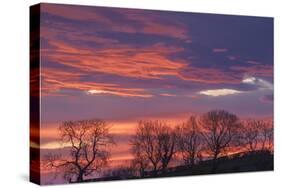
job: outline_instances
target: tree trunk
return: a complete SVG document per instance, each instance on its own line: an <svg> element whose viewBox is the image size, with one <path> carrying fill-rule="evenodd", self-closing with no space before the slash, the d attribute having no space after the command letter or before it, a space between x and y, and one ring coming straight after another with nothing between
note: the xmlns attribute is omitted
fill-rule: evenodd
<svg viewBox="0 0 281 188"><path fill-rule="evenodd" d="M154 165L153 172L153 176L156 177L157 175L157 165Z"/></svg>
<svg viewBox="0 0 281 188"><path fill-rule="evenodd" d="M216 173L218 165L217 156L218 158L218 152L215 152L213 160L212 171L212 173Z"/></svg>
<svg viewBox="0 0 281 188"><path fill-rule="evenodd" d="M77 178L77 182L83 182L83 172L79 172L79 174Z"/></svg>

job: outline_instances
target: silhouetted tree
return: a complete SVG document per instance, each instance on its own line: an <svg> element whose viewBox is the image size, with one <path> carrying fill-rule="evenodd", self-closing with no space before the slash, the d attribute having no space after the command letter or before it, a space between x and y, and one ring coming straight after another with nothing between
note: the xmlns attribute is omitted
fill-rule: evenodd
<svg viewBox="0 0 281 188"><path fill-rule="evenodd" d="M261 121L250 119L252 120L247 120L243 121L240 133L241 137L241 141L243 146L247 148L248 151L252 152L257 150L260 139L260 135L262 127L261 126Z"/></svg>
<svg viewBox="0 0 281 188"><path fill-rule="evenodd" d="M238 139L238 131L241 125L237 116L226 111L222 110L213 110L202 115L201 120L200 118L201 129L201 133L202 137L205 142L206 146L206 151L207 151L211 154L213 161L213 167L212 171L215 172L217 168L217 159L221 154L226 152L229 147Z"/></svg>
<svg viewBox="0 0 281 188"><path fill-rule="evenodd" d="M176 136L175 131L171 128L165 125L163 126L159 126L157 130L159 146L161 159L162 171L165 173L169 163L176 152Z"/></svg>
<svg viewBox="0 0 281 188"><path fill-rule="evenodd" d="M134 156L134 159L132 161L132 167L137 171L139 176L142 177L146 176L145 175L145 171L148 169L149 165L149 161L147 157L146 156L145 152L142 151L141 146L140 144L135 143L132 148L132 152Z"/></svg>
<svg viewBox="0 0 281 188"><path fill-rule="evenodd" d="M177 127L177 132L178 148L183 160L184 160L185 164L192 168L197 160L197 156L200 159L203 142L202 144L202 136L201 136L199 127L195 116L191 116L188 121Z"/></svg>
<svg viewBox="0 0 281 188"><path fill-rule="evenodd" d="M261 129L261 149L264 150L273 151L273 135L274 137L273 130L273 121L269 121L261 120L259 122Z"/></svg>
<svg viewBox="0 0 281 188"><path fill-rule="evenodd" d="M107 123L102 120L96 119L94 120L70 121L63 122L59 129L61 141L64 145L69 145L69 155L67 156L49 154L45 156L46 167L50 168L54 168L56 171L64 173L64 177L67 181L72 182L74 181L79 182L83 181L85 177L90 175L94 172L98 171L103 167L107 165L108 159L110 155L109 146L114 143L112 138L109 133L109 127Z"/></svg>
<svg viewBox="0 0 281 188"><path fill-rule="evenodd" d="M176 140L176 136L174 131L164 123L157 121L140 121L135 134L132 138L131 142L132 144L132 150L136 159L138 156L148 160L152 167L153 176L157 175L158 170L162 170L162 172L165 172L168 165L176 151L175 148ZM135 155L139 152L140 154ZM142 159L137 159L139 161Z"/></svg>

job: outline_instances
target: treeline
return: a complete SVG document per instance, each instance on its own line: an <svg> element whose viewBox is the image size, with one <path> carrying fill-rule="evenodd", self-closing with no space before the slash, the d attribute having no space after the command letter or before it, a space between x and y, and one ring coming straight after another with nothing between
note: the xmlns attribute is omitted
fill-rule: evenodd
<svg viewBox="0 0 281 188"><path fill-rule="evenodd" d="M268 151L273 152L273 121L251 119L245 120L240 120L236 115L223 110L214 110L199 116L191 116L187 121L175 126L158 120L152 121L139 121L135 134L131 140L131 151L134 157L130 165L126 167L120 167L106 173L106 176L135 177L156 176L165 174L173 159L181 160L189 169L193 168L195 164L205 159L212 160L212 172L215 172L218 167L218 158L232 154L237 151L242 152Z"/></svg>
<svg viewBox="0 0 281 188"><path fill-rule="evenodd" d="M64 121L58 128L62 145L66 145L62 154L58 154L50 153L45 155L41 165L47 170L54 172L55 178L60 173L67 182L77 182L90 181L93 174L103 172L105 177L113 178L114 176L120 178L152 177L163 176L172 165L172 161L180 161L187 167L191 169L202 160L209 159L212 161L212 172L216 172L218 165L218 161L223 156L229 155L236 151L252 153L256 151L273 151L273 122L262 120L240 120L236 115L223 110L214 110L199 116L191 116L188 120L177 125L171 125L165 122L157 120L153 121L139 121L135 134L131 138L130 143L133 160L127 162L128 165L112 169L104 172L111 156L110 148L116 144L110 132L110 127L107 122L100 119L73 121Z"/></svg>

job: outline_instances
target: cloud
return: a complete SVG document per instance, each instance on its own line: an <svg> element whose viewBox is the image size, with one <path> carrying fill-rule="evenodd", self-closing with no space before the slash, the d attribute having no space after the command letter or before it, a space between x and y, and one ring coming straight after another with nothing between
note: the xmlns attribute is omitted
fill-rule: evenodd
<svg viewBox="0 0 281 188"><path fill-rule="evenodd" d="M86 81L81 81L80 79L83 73L79 73L74 71L68 71L57 69L47 68L41 69L42 79L42 88L41 88L43 96L65 96L62 90L70 89L85 92L89 94L106 94L119 96L124 97L139 97L148 98L154 96L148 93L145 89L139 88L125 88L118 84L104 83L99 83L91 81L92 82Z"/></svg>
<svg viewBox="0 0 281 188"><path fill-rule="evenodd" d="M258 65L262 64L260 62L252 60L248 60L247 63L249 64Z"/></svg>
<svg viewBox="0 0 281 188"><path fill-rule="evenodd" d="M211 50L215 53L221 53L226 52L229 50L225 48L214 48Z"/></svg>
<svg viewBox="0 0 281 188"><path fill-rule="evenodd" d="M273 90L273 84L263 79L254 77L246 77L240 82L247 84L249 84L254 85L258 87L258 89L264 89Z"/></svg>
<svg viewBox="0 0 281 188"><path fill-rule="evenodd" d="M164 79L165 76L173 76L186 81L217 84L218 83L230 83L235 84L240 83L241 75L233 72L212 68L194 67L189 60L175 59L170 58L170 56L183 51L183 48L172 46L168 46L162 43L157 43L149 47L136 47L124 44L112 45L111 47L103 48L81 48L59 41L50 41L50 45L52 45L55 49L47 49L42 52L43 57L49 60L63 65L69 67L77 69L81 72L87 74L98 72L132 78L153 79Z"/></svg>
<svg viewBox="0 0 281 188"><path fill-rule="evenodd" d="M161 16L154 13L155 12L148 11L129 9L123 10L125 9L114 10L125 17L130 22L137 23L143 26L135 30L131 30L127 31L128 32L142 33L149 34L172 37L185 40L188 43L190 43L191 39L189 35L188 30L186 26L186 24L183 24L174 19L168 19L170 18L164 15ZM126 29L124 29L120 31L126 32L126 31ZM118 27L121 28L123 27Z"/></svg>
<svg viewBox="0 0 281 188"><path fill-rule="evenodd" d="M186 43L192 41L187 24L175 19L169 15L163 14L156 14L152 11L136 10L132 9L104 8L99 7L48 5L44 3L42 9L43 13L41 29L42 33L42 61L51 62L52 66L61 68L60 70L51 73L52 78L43 75L44 93L61 96L65 95L61 90L68 89L78 90L90 95L110 95L144 97L148 98L154 95L146 88L151 88L152 84L147 82L147 80L153 80L153 84L160 83L160 88L165 82L175 86L174 82L181 80L181 87L191 83L199 87L199 84L232 84L240 84L244 75L263 76L272 77L272 66L262 65L233 66L229 68L218 67L214 68L206 66L202 67L192 60L187 58L185 59L178 58L184 53L188 53L188 48L178 43L179 40ZM126 34L141 34L144 39L147 35L156 39L152 44L146 45L141 44L134 41L124 42L124 37L119 37L121 33ZM216 53L228 52L228 48L213 48L212 51ZM162 37L168 37L173 38L176 42L171 45L165 42ZM235 60L234 56L229 56L229 60ZM60 74L62 69L68 70ZM129 86L134 82L133 88ZM119 80L112 79L123 77ZM113 82L118 84L109 85ZM110 35L104 33L109 31ZM135 85L141 83L139 87Z"/></svg>
<svg viewBox="0 0 281 188"><path fill-rule="evenodd" d="M180 39L185 41L190 42L191 39L188 32L186 25L179 22L164 15L160 16L151 11L147 11L132 9L105 8L99 7L76 6L68 5L57 5L43 4L42 8L42 12L68 19L74 21L86 22L90 22L99 24L99 27L95 27L92 32L96 32L100 30L104 30L117 32L128 33L138 33L163 36ZM117 17L118 19L114 18Z"/></svg>
<svg viewBox="0 0 281 188"><path fill-rule="evenodd" d="M125 97L138 97L149 98L154 96L151 94L141 92L145 90L143 89L124 89L123 87L122 91L119 91L115 89L111 90L112 89L104 90L100 90L92 89L85 92L91 95L98 95L100 94L107 95L107 94L120 96Z"/></svg>
<svg viewBox="0 0 281 188"><path fill-rule="evenodd" d="M163 96L168 97L176 97L178 95L167 93L162 93L159 95Z"/></svg>
<svg viewBox="0 0 281 188"><path fill-rule="evenodd" d="M254 77L248 77L246 78L245 78L241 81L242 83L251 84L255 84L256 82L256 78Z"/></svg>
<svg viewBox="0 0 281 188"><path fill-rule="evenodd" d="M273 66L271 65L253 65L251 66L231 66L230 69L231 70L238 72L241 74L248 75L257 76L268 77L272 77L273 75Z"/></svg>
<svg viewBox="0 0 281 188"><path fill-rule="evenodd" d="M169 56L174 53L182 51L182 48L171 46L167 46L163 44L159 43L149 47L134 47L120 44L113 47L90 49L92 48L82 49L65 43L63 42L53 41L49 43L55 47L55 49L48 49L42 53L43 57L49 60L69 67L76 68L80 71L85 73L96 72L106 73L116 75L130 77L145 78L160 79L164 76L177 76L180 69L186 66L186 65L179 61L170 59Z"/></svg>
<svg viewBox="0 0 281 188"><path fill-rule="evenodd" d="M264 103L272 103L274 99L274 98L273 94L268 94L270 95L265 95L260 98L260 101Z"/></svg>
<svg viewBox="0 0 281 188"><path fill-rule="evenodd" d="M199 92L199 94L204 95L216 97L223 96L238 94L243 93L242 91L231 89L214 89L212 90L204 90Z"/></svg>
<svg viewBox="0 0 281 188"><path fill-rule="evenodd" d="M204 83L214 84L225 83L236 84L240 83L241 77L241 75L234 72L229 71L225 70L221 70L217 68L200 67L188 66L185 68L183 68L179 74L179 77L184 80L195 82Z"/></svg>
<svg viewBox="0 0 281 188"><path fill-rule="evenodd" d="M102 15L97 13L96 11L91 11L92 8L85 6L62 5L56 4L44 4L44 2L41 6L41 11L44 13L52 14L53 15L72 20L83 21L94 21L98 20L101 22L107 23L110 24L111 22L111 20L105 16Z"/></svg>

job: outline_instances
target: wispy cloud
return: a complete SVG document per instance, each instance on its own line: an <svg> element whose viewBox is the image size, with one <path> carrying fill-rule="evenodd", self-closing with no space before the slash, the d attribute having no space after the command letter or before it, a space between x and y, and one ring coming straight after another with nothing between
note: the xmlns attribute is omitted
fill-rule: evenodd
<svg viewBox="0 0 281 188"><path fill-rule="evenodd" d="M162 93L159 95L163 96L168 97L176 97L178 95L167 93Z"/></svg>
<svg viewBox="0 0 281 188"><path fill-rule="evenodd" d="M241 74L248 75L259 76L272 77L273 75L273 66L271 65L254 65L250 66L231 66L230 69L231 70L239 72Z"/></svg>
<svg viewBox="0 0 281 188"><path fill-rule="evenodd" d="M212 51L216 53L221 53L226 52L229 50L225 48L213 48Z"/></svg>
<svg viewBox="0 0 281 188"><path fill-rule="evenodd" d="M78 69L80 72L89 74L90 73L98 72L134 78L155 79L164 79L165 76L173 76L183 80L202 83L211 83L215 84L220 83L240 83L241 75L234 72L226 71L218 69L205 67L194 67L189 60L170 58L170 56L183 51L183 48L172 46L168 46L159 42L149 47L136 47L120 44L105 48L90 48L84 49L59 41L51 41L50 45L54 46L54 49L47 49L42 52L43 57L57 63L70 67Z"/></svg>
<svg viewBox="0 0 281 188"><path fill-rule="evenodd" d="M149 47L135 48L131 46L123 45L115 45L117 47L93 49L83 49L61 42L55 41L57 42L49 42L56 48L53 50L46 50L43 54L44 57L63 65L75 68L82 72L100 72L129 77L146 78L161 79L162 76L177 76L177 75L181 68L186 66L179 61L169 59L170 54L182 51L182 49L177 47L169 46L160 43Z"/></svg>
<svg viewBox="0 0 281 188"><path fill-rule="evenodd" d="M262 89L273 90L273 84L263 79L255 77L246 77L240 82L247 84L249 84L254 85L258 87L258 89Z"/></svg>
<svg viewBox="0 0 281 188"><path fill-rule="evenodd" d="M189 66L181 70L180 74L179 72L179 77L184 80L195 82L212 84L227 83L235 84L239 83L241 79L241 75L234 72L219 69L204 67L199 67Z"/></svg>
<svg viewBox="0 0 281 188"><path fill-rule="evenodd" d="M161 81L161 83L168 83L182 88L189 84L196 87L200 87L200 84L212 84L213 86L220 85L218 88L236 88L234 85L238 86L245 75L252 75L256 77L272 77L273 69L272 65L260 65L255 61L244 62L244 67L240 64L226 68L222 66L213 67L208 65L201 66L196 60L183 57L183 53L193 55L188 46L193 44L186 44L192 41L189 25L181 20L173 19L169 16L161 13L157 14L151 11L128 9L111 9L99 7L93 8L85 6L67 6L43 4L42 9L43 14L41 39L42 37L42 59L47 62L51 62L52 66L63 68L54 71L47 76L43 73L43 89L45 94L60 95L64 95L61 91L65 89L72 89L81 91L85 94L96 96L101 95L114 95L126 97L143 97L150 98L155 94L164 96L173 95L169 93L162 95L160 90L153 93L148 88L152 88L151 83L155 84ZM222 46L215 46L215 48L208 48L209 52L228 54L229 49ZM149 44L135 41L148 37L154 38ZM235 61L239 55L234 53L235 55L225 56L230 60ZM268 83L259 80L260 87L269 87ZM114 77L121 77L127 81L112 81ZM182 85L173 84L179 80ZM241 83L250 84L249 81L245 80ZM95 79L95 75L99 75L99 80ZM127 37L133 37L132 41L127 39ZM174 43L166 42L171 40L175 41ZM110 77L112 79L103 79ZM63 69L68 71L62 72ZM142 82L140 85L135 84ZM134 81L134 85L130 82Z"/></svg>
<svg viewBox="0 0 281 188"><path fill-rule="evenodd" d="M46 4L42 6L42 12L46 13L71 20L76 21L92 22L100 24L100 28L106 29L112 31L126 33L141 33L146 34L163 36L175 38L188 41L187 42L191 41L186 25L176 21L177 20L170 20L169 17L162 17L150 11L146 11L134 9L107 9L100 7L96 7L94 12L93 9L86 6L80 6L54 5ZM117 14L119 19L113 19ZM100 31L97 27L95 31Z"/></svg>
<svg viewBox="0 0 281 188"><path fill-rule="evenodd" d="M101 83L85 81L80 81L80 77L84 73L76 73L71 71L69 72L57 69L45 68L41 71L42 75L42 92L43 96L48 96L52 95L59 96L64 96L62 90L69 89L77 90L85 93L92 94L102 94L100 93L119 96L126 97L141 97L148 98L154 96L150 94L144 89L140 88L127 88L123 87L118 84L105 83Z"/></svg>

